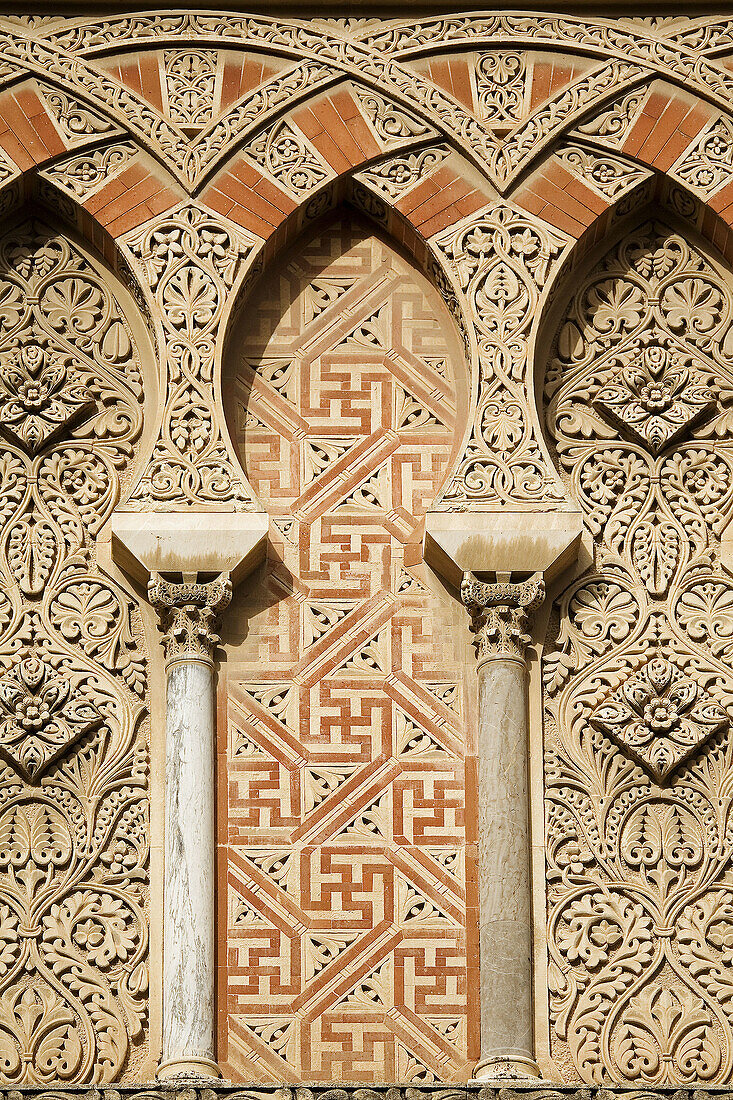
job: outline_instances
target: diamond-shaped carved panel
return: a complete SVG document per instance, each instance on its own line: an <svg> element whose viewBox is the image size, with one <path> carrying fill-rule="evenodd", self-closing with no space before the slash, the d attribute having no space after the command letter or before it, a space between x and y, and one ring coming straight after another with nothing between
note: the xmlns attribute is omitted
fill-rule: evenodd
<svg viewBox="0 0 733 1100"><path fill-rule="evenodd" d="M711 380L689 355L657 345L635 350L634 360L622 370L619 378L606 385L596 396L595 406L614 426L618 427L635 442L656 454L689 432L715 409L715 393L709 384Z"/></svg>
<svg viewBox="0 0 733 1100"><path fill-rule="evenodd" d="M594 710L590 720L594 728L609 735L632 755L661 783L671 772L714 734L728 725L728 717L723 708L682 671L664 657L655 657L629 678Z"/></svg>

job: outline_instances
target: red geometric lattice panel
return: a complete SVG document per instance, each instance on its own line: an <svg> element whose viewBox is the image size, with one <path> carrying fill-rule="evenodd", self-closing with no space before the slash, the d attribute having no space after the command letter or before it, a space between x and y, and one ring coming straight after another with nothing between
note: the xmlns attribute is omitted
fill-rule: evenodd
<svg viewBox="0 0 733 1100"><path fill-rule="evenodd" d="M231 427L253 488L271 514L272 549L266 566L246 584L229 619L228 657L221 675L219 742L221 950L219 993L223 1063L234 1080L293 1081L449 1080L469 1076L467 1001L473 978L466 938L465 685L454 637L451 601L421 561L422 518L449 471L466 419L466 382L461 348L440 298L411 263L350 214L343 214L286 258L249 303L232 343L225 391Z"/></svg>

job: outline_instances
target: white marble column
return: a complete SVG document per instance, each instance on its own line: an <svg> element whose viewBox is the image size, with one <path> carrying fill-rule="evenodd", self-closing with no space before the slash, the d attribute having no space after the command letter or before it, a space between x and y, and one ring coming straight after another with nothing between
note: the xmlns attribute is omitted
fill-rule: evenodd
<svg viewBox="0 0 733 1100"><path fill-rule="evenodd" d="M460 594L470 614L478 662L479 690L478 769L478 856L480 972L481 1054L473 1079L484 1081L541 1076L535 1060L533 1039L531 851L529 829L527 672L525 654L531 613L544 599L544 585L539 575L519 584L500 577L497 583L485 583L466 572Z"/></svg>
<svg viewBox="0 0 733 1100"><path fill-rule="evenodd" d="M163 1048L158 1078L186 1076L220 1077L215 1054L215 931L214 908L215 874L215 743L214 652L219 639L215 633L217 616L231 600L231 583L226 574L208 583L171 583L156 575L149 581L149 599L159 612L166 651L167 697L165 800L165 848L163 964Z"/></svg>

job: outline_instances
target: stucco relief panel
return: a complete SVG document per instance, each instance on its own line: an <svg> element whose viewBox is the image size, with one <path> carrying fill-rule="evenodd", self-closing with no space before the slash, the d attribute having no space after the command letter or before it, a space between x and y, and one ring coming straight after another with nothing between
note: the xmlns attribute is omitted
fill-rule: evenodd
<svg viewBox="0 0 733 1100"><path fill-rule="evenodd" d="M726 1081L733 1065L733 999L730 986L731 848L732 705L733 595L724 538L733 503L733 301L730 278L688 234L652 219L630 233L582 279L558 328L546 380L546 420L569 491L582 506L593 545L594 565L562 593L554 608L544 656L547 917L551 1043L555 1064L566 1079L659 1085Z"/></svg>
<svg viewBox="0 0 733 1100"><path fill-rule="evenodd" d="M127 483L143 416L143 369L133 333L106 278L68 238L39 221L28 220L0 235L0 755L0 1073L5 1084L34 1085L62 1081L108 1081L139 1069L146 1050L148 910L148 843L147 657L137 603L103 573L98 565L96 538Z"/></svg>

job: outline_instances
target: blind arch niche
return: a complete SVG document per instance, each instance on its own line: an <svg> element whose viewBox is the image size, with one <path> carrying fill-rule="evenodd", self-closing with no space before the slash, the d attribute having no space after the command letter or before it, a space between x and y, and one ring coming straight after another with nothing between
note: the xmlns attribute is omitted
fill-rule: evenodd
<svg viewBox="0 0 733 1100"><path fill-rule="evenodd" d="M230 341L223 386L230 427L248 477L271 518L272 550L266 565L228 616L227 662L221 690L222 827L226 840L221 872L228 889L219 932L228 963L220 991L226 1016L226 1065L233 1079L277 1080L284 1072L308 1080L432 1080L448 1073L470 1075L466 1003L469 981L465 921L464 756L466 752L463 647L469 645L461 610L421 562L422 519L456 460L467 419L468 379L460 341L442 299L409 259L351 210L345 208L305 237L266 278L246 308ZM276 916L280 903L292 907L285 922Z"/></svg>

